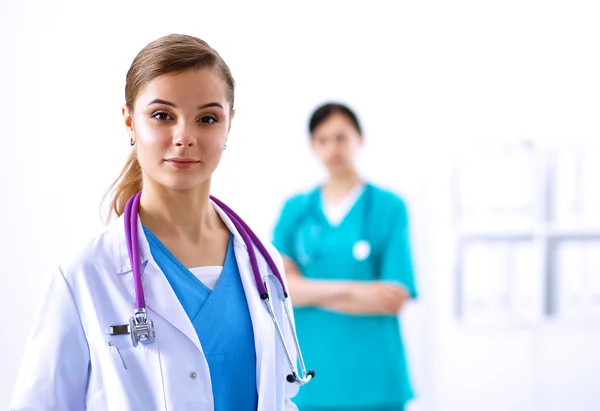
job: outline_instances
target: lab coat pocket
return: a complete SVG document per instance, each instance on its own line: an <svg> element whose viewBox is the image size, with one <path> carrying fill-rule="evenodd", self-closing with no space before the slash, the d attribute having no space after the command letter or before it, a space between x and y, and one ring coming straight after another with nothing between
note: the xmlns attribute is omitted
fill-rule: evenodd
<svg viewBox="0 0 600 411"><path fill-rule="evenodd" d="M86 402L86 411L102 410L106 410L107 406L105 400L106 398L104 389L100 389L89 397Z"/></svg>
<svg viewBox="0 0 600 411"><path fill-rule="evenodd" d="M164 384L158 343L154 342L147 345L140 345L133 347L131 343L125 344L121 341L109 340L107 347L110 367L105 375L104 386L106 393L106 408L112 411L155 410L159 411L165 409L164 390Z"/></svg>

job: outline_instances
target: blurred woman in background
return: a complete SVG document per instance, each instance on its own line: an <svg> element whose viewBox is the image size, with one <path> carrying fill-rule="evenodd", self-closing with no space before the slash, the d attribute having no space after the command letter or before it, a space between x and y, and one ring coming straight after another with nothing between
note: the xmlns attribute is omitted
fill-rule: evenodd
<svg viewBox="0 0 600 411"><path fill-rule="evenodd" d="M364 143L360 123L355 114L346 105L330 103L318 108L312 115L309 124L311 148L328 172L327 181L308 192L295 195L285 202L274 230L273 242L283 256L296 318L297 331L305 358L317 372L317 380L302 389L294 400L301 411L341 410L380 411L401 411L413 395L402 339L398 315L406 301L417 296L411 254L407 207L400 197L389 191L365 181L356 170L355 155Z"/></svg>

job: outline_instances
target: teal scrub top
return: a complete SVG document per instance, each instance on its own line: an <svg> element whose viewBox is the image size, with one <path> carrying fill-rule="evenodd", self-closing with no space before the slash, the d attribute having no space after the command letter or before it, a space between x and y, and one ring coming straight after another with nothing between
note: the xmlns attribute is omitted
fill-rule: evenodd
<svg viewBox="0 0 600 411"><path fill-rule="evenodd" d="M309 192L293 196L284 203L279 220L275 225L273 243L282 254L295 262L303 276L310 279L374 281L381 280L397 282L403 285L413 297L417 297L410 246L408 213L405 202L396 194L368 183L354 205L338 225L332 226L324 214L320 186ZM317 375L314 380L300 389L294 401L300 409L312 407L351 409L375 407L388 407L402 409L402 405L414 397L398 317L393 315L351 315L313 307L298 307L294 309L298 337L307 367L315 369Z"/></svg>

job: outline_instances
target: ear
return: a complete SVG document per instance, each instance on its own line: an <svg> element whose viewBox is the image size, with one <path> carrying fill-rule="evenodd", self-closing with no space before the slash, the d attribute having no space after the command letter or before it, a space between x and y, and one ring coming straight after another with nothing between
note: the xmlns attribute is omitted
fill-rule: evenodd
<svg viewBox="0 0 600 411"><path fill-rule="evenodd" d="M125 103L122 107L122 113L127 132L130 139L134 138L135 135L133 127L133 114L129 109Z"/></svg>

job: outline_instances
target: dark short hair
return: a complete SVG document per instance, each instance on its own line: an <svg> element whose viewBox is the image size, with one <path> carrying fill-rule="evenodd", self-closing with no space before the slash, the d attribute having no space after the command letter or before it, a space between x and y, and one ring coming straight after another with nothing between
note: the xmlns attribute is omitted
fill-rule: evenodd
<svg viewBox="0 0 600 411"><path fill-rule="evenodd" d="M355 128L358 133L362 135L362 130L358 119L355 113L350 108L343 104L339 103L334 103L327 103L317 108L311 116L309 123L309 131L311 135L316 128L328 119L335 114L341 114L347 117Z"/></svg>

